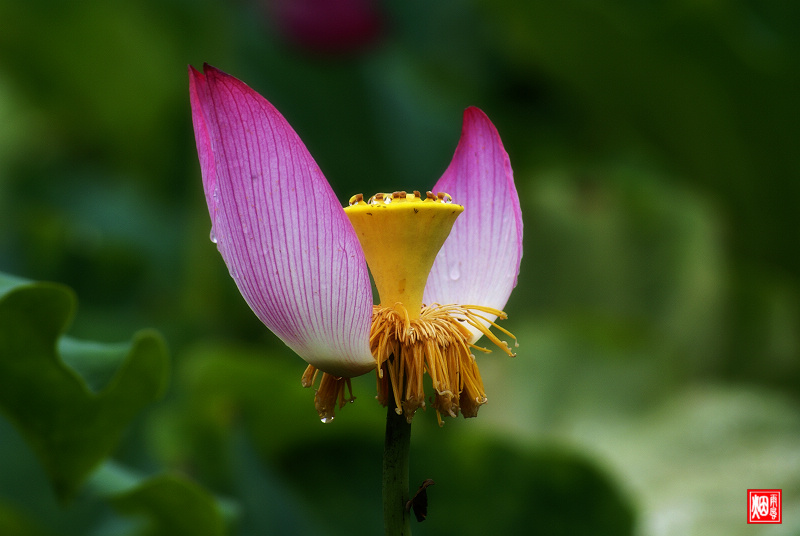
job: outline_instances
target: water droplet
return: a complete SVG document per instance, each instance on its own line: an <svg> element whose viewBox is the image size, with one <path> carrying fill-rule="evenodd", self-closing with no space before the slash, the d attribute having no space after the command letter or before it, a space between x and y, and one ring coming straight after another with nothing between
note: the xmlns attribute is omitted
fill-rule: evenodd
<svg viewBox="0 0 800 536"><path fill-rule="evenodd" d="M321 418L321 422L325 424L327 424L333 421L334 420L334 416L326 416Z"/></svg>
<svg viewBox="0 0 800 536"><path fill-rule="evenodd" d="M388 196L385 196L383 200L384 202L384 204L390 204L392 201L392 197Z"/></svg>
<svg viewBox="0 0 800 536"><path fill-rule="evenodd" d="M210 232L210 239L212 243L217 244L218 240L214 230L212 226L212 228Z"/></svg>
<svg viewBox="0 0 800 536"><path fill-rule="evenodd" d="M449 276L451 280L455 281L459 280L461 275L460 272L460 268L458 264L456 264L450 267Z"/></svg>

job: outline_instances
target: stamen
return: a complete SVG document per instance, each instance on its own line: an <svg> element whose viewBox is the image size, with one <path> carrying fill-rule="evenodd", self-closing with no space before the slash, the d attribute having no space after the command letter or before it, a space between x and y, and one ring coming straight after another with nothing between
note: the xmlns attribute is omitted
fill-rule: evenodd
<svg viewBox="0 0 800 536"><path fill-rule="evenodd" d="M328 423L334 421L337 402L339 409L343 408L348 402L352 402L356 399L353 395L351 382L350 378L342 378L323 372L319 386L316 390L314 403L320 418L323 423ZM301 379L302 387L312 387L316 379L319 371L314 367L309 365L306 369ZM349 397L345 397L345 385L349 393Z"/></svg>
<svg viewBox="0 0 800 536"><path fill-rule="evenodd" d="M393 395L395 410L410 422L418 409L426 409L423 376L427 372L434 390L433 403L439 423L443 424L442 413L455 418L460 411L465 417L474 417L487 399L472 349L486 350L471 343L472 334L463 323L475 326L510 357L514 355L505 343L499 340L485 325L499 327L483 315L506 316L502 311L480 306L435 305L423 306L419 318L410 318L405 308L374 306L370 338L371 349L377 361L377 399L384 405L388 405L389 384Z"/></svg>
<svg viewBox="0 0 800 536"><path fill-rule="evenodd" d="M301 383L303 387L307 388L312 386L316 380L318 369L310 365L306 369L301 379Z"/></svg>

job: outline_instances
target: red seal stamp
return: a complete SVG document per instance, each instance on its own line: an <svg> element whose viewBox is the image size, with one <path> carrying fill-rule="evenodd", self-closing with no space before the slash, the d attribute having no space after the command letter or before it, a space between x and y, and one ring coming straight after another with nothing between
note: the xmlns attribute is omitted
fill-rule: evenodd
<svg viewBox="0 0 800 536"><path fill-rule="evenodd" d="M768 524L778 524L782 523L782 489L747 489L747 523Z"/></svg>

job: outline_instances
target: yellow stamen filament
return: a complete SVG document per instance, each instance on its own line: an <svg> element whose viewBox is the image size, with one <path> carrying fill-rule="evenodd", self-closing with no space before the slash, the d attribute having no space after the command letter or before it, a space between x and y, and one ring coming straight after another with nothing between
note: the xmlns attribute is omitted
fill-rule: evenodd
<svg viewBox="0 0 800 536"><path fill-rule="evenodd" d="M507 344L497 338L484 323L498 327L481 313L505 318L504 312L481 306L435 305L422 307L418 318L410 318L405 308L374 306L370 340L370 347L377 361L378 400L384 405L394 403L397 414L404 414L409 423L419 408L426 409L423 379L425 372L430 376L434 392L433 405L437 412L437 419L442 425L441 414L457 417L459 411L466 417L476 417L479 408L487 399L472 349L488 351L471 343L472 334L465 323L476 327L509 356L514 356ZM390 391L394 400L388 400Z"/></svg>
<svg viewBox="0 0 800 536"><path fill-rule="evenodd" d="M323 372L321 377L319 386L316 391L315 396L315 407L322 422L327 423L333 421L335 414L335 410L338 402L339 409L343 408L348 402L355 402L355 396L353 396L351 381L350 378L343 378L334 376ZM320 371L313 366L309 365L306 369L301 379L302 386L307 388L313 386ZM345 385L350 395L345 397Z"/></svg>

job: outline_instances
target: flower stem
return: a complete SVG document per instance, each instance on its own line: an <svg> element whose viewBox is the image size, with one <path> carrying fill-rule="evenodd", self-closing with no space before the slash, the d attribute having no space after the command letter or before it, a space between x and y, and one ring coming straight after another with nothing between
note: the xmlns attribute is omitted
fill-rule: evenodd
<svg viewBox="0 0 800 536"><path fill-rule="evenodd" d="M390 395L387 405L387 415L383 467L383 504L385 536L411 536L409 515L405 507L409 497L409 484L408 467L411 427L404 415L397 415Z"/></svg>

